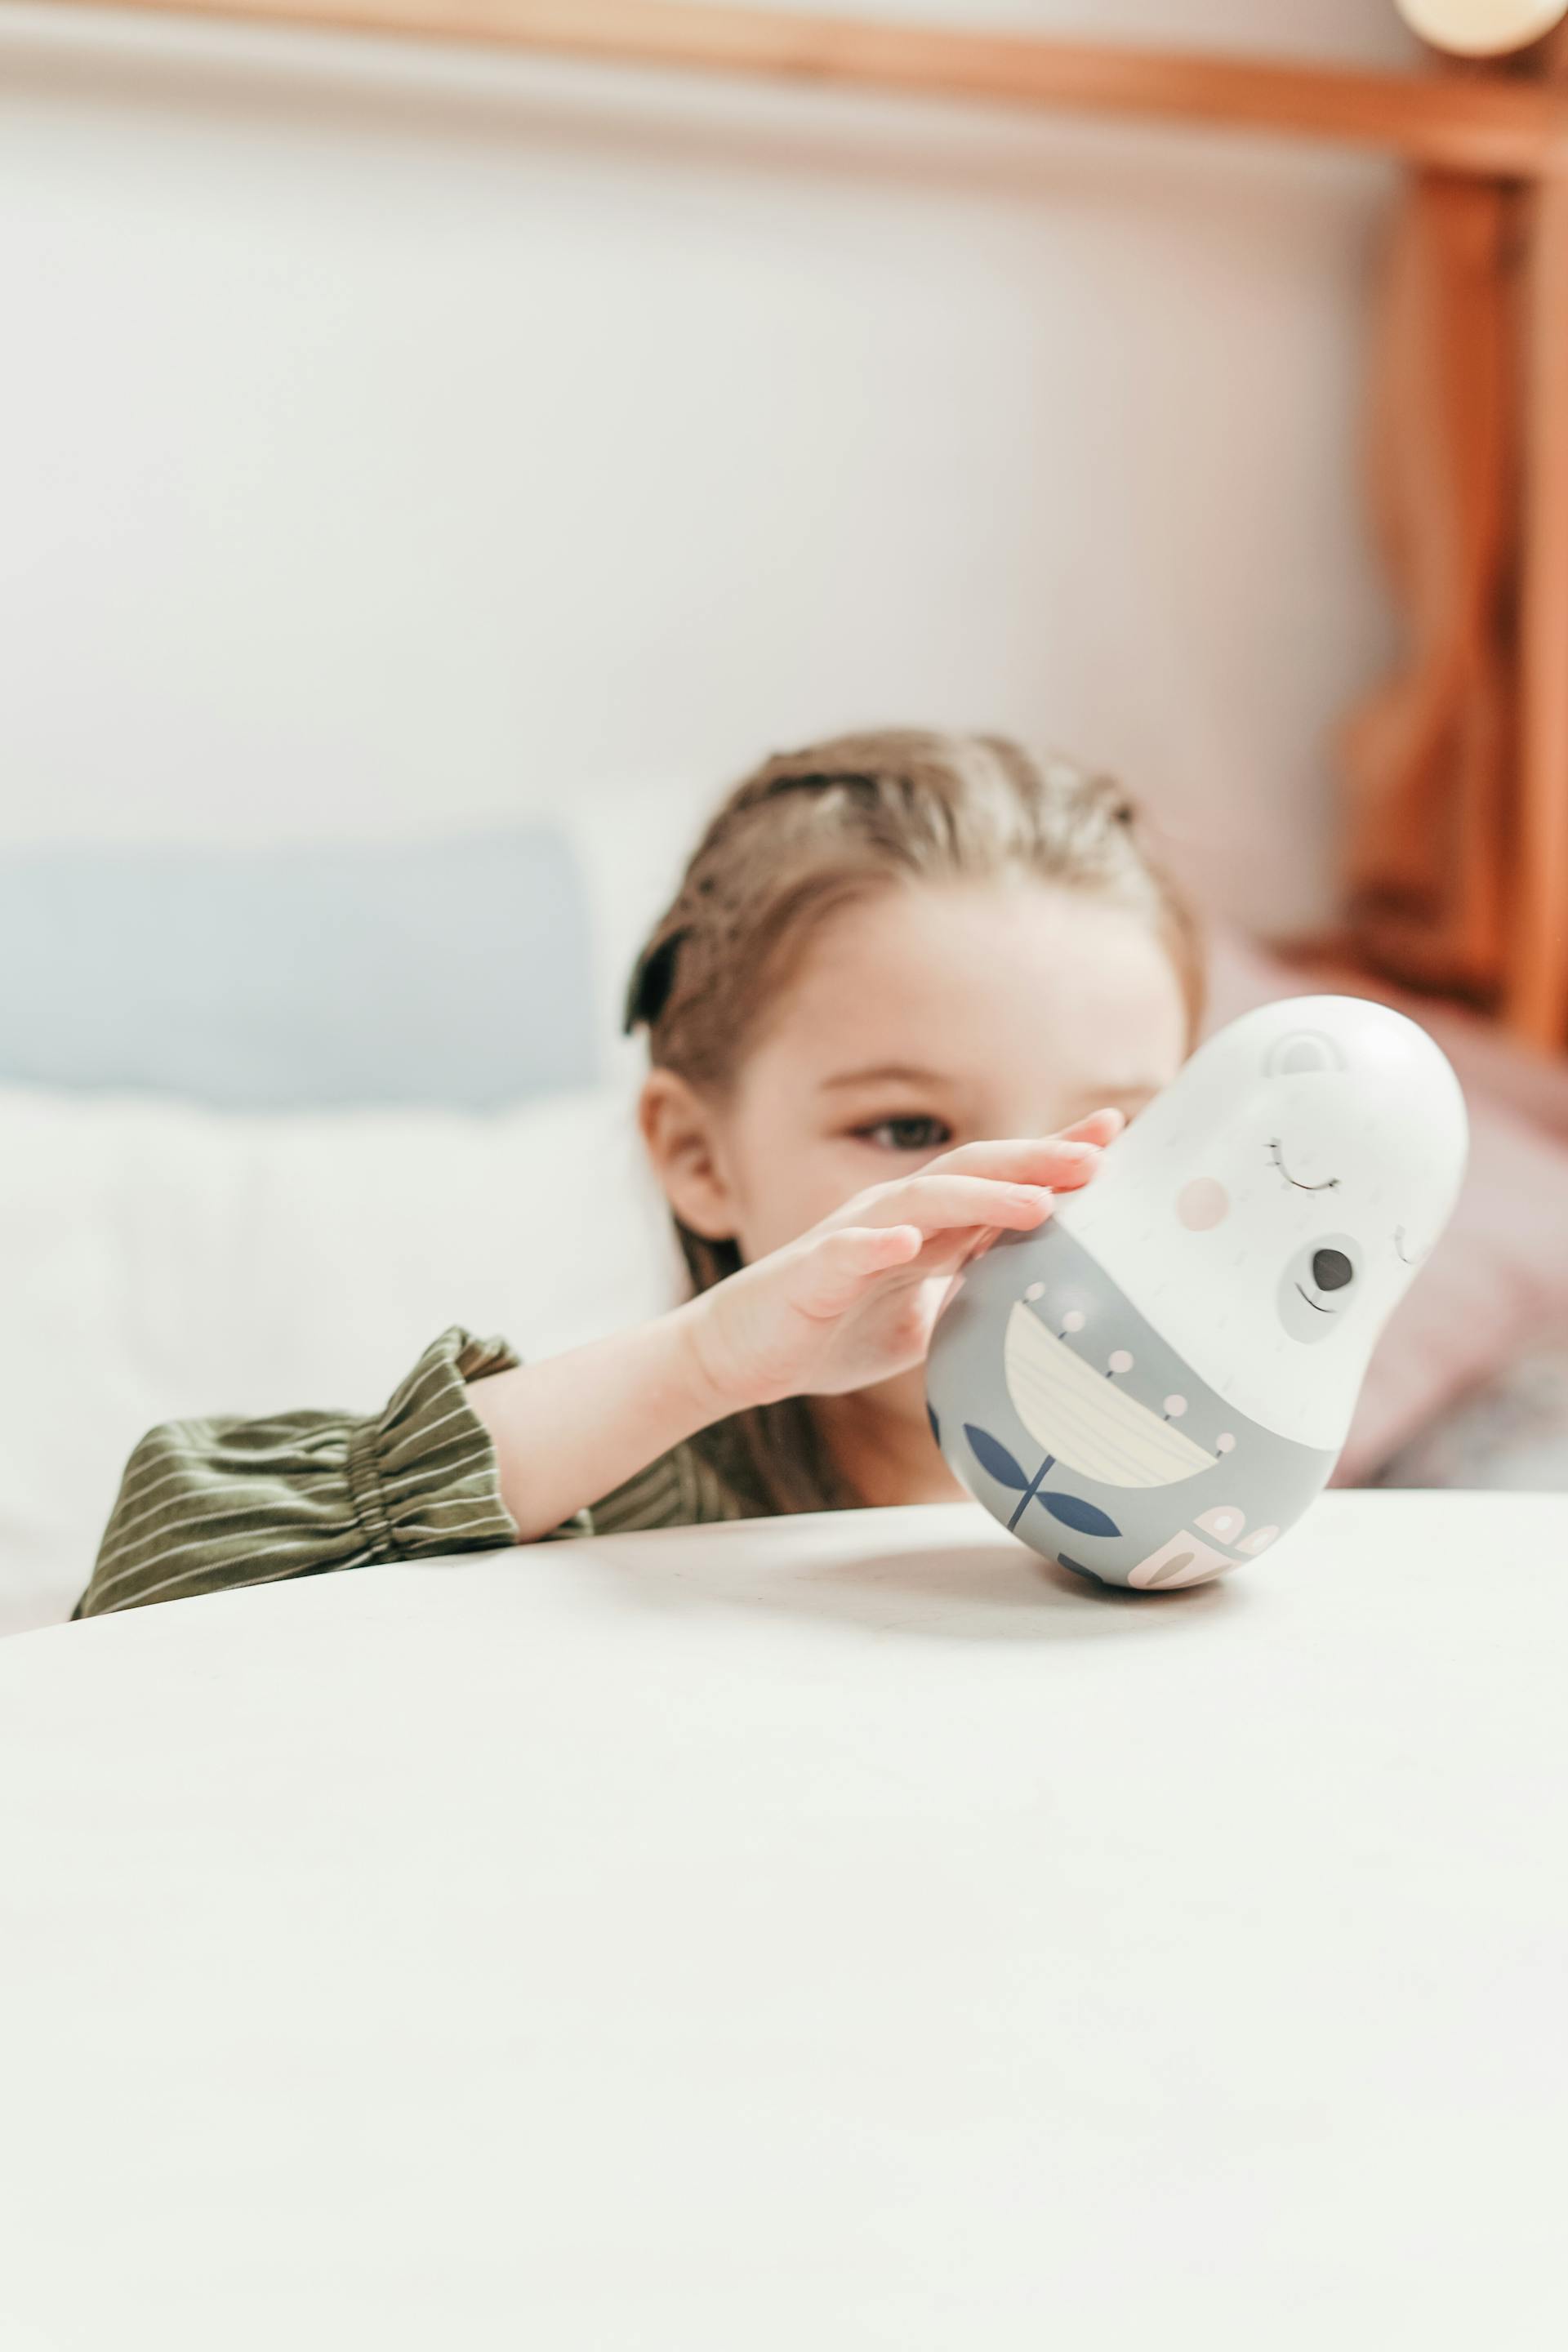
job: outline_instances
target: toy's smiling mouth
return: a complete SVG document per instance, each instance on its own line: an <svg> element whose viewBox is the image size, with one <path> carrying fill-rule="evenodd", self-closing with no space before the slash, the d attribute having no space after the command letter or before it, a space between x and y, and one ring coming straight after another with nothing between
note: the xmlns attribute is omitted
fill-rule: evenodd
<svg viewBox="0 0 1568 2352"><path fill-rule="evenodd" d="M1319 1313L1327 1316L1331 1316L1337 1311L1333 1308L1323 1305L1312 1297L1298 1280L1294 1286L1298 1293L1310 1307Z"/></svg>
<svg viewBox="0 0 1568 2352"><path fill-rule="evenodd" d="M1284 1160L1281 1139L1277 1138L1269 1140L1268 1150L1271 1163L1292 1188L1312 1192L1339 1188L1340 1181L1337 1177L1315 1184L1308 1183L1292 1176Z"/></svg>
<svg viewBox="0 0 1568 2352"><path fill-rule="evenodd" d="M1427 1253L1419 1249L1413 1255L1409 1254L1405 1246L1407 1236L1405 1228L1402 1225L1395 1229L1394 1239L1396 1254L1402 1263L1410 1267L1420 1264Z"/></svg>

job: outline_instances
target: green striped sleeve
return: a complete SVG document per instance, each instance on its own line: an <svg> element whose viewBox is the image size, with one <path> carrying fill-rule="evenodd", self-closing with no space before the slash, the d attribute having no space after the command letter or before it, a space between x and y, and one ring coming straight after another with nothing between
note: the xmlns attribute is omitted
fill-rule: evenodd
<svg viewBox="0 0 1568 2352"><path fill-rule="evenodd" d="M377 1562L512 1544L517 1530L500 1498L493 1445L464 1394L468 1382L516 1364L506 1344L451 1329L427 1349L379 1416L367 1420L331 1412L291 1412L254 1422L216 1419L168 1423L152 1431L132 1454L89 1583L74 1613L79 1619L175 1598Z"/></svg>

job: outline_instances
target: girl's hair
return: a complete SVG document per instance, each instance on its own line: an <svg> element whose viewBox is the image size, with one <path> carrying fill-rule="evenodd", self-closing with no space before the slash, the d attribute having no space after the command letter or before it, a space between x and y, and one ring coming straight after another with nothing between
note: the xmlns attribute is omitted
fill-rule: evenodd
<svg viewBox="0 0 1568 2352"><path fill-rule="evenodd" d="M1019 872L1144 915L1168 949L1195 1034L1203 1003L1201 936L1192 910L1146 843L1135 806L1116 782L1055 754L1036 755L1005 737L889 729L847 736L770 759L731 792L708 825L672 901L639 956L629 984L625 1025L647 1029L650 1060L706 1090L722 1091L816 929L833 913L872 892L901 884L984 881ZM820 1508L830 1482L804 1404L794 1402L751 1415L748 1447L764 1499L774 1509ZM677 1221L677 1232L694 1288L702 1291L740 1266L737 1244L699 1236Z"/></svg>

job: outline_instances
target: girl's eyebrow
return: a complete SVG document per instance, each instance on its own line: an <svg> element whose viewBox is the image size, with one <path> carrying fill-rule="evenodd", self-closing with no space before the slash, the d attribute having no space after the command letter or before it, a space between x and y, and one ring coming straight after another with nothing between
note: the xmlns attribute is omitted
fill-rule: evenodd
<svg viewBox="0 0 1568 2352"><path fill-rule="evenodd" d="M823 1091L876 1083L904 1083L918 1086L943 1085L949 1082L942 1074L916 1066L892 1064L868 1067L840 1074L823 1081Z"/></svg>

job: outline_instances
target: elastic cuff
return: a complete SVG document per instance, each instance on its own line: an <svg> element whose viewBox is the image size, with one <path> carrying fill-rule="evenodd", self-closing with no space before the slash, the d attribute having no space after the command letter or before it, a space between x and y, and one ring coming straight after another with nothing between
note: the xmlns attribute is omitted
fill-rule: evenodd
<svg viewBox="0 0 1568 2352"><path fill-rule="evenodd" d="M385 1559L394 1549L392 1528L380 1480L377 1457L381 1433L378 1423L363 1423L353 1432L347 1452L347 1471L352 1506L358 1522L377 1559Z"/></svg>

